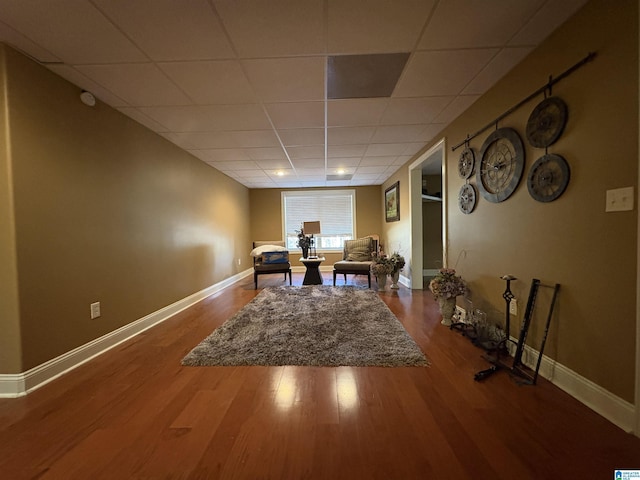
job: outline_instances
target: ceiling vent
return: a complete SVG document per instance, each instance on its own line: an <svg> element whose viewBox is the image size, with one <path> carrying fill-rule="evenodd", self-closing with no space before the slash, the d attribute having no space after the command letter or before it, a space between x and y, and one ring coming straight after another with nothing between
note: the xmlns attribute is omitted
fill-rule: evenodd
<svg viewBox="0 0 640 480"><path fill-rule="evenodd" d="M340 174L336 174L334 175L327 175L326 178L327 181L340 181L351 180L353 176L352 174L346 174L338 175Z"/></svg>
<svg viewBox="0 0 640 480"><path fill-rule="evenodd" d="M371 98L391 96L409 57L409 53L350 55L329 56L327 62L327 95L329 99Z"/></svg>

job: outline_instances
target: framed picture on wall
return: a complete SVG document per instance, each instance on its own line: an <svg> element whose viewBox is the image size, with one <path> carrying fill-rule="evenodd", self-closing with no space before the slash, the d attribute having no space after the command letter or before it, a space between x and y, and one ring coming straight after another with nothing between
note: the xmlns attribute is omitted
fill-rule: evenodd
<svg viewBox="0 0 640 480"><path fill-rule="evenodd" d="M399 181L394 184L385 190L385 218L386 222L392 222L400 220L399 199Z"/></svg>

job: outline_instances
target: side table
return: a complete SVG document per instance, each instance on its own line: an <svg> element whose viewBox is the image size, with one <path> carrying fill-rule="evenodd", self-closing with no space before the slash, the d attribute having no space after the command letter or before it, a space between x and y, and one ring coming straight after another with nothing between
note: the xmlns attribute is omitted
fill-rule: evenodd
<svg viewBox="0 0 640 480"><path fill-rule="evenodd" d="M303 285L319 285L323 284L323 280L319 268L320 264L325 261L325 257L313 258L304 258L300 257L300 262L304 264L306 268L306 271L303 282Z"/></svg>

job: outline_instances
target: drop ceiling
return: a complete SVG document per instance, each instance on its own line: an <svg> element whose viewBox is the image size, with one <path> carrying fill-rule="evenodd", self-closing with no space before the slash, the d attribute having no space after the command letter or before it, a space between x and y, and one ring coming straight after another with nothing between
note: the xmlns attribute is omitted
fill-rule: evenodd
<svg viewBox="0 0 640 480"><path fill-rule="evenodd" d="M0 0L0 40L15 48L220 171L251 188L377 185L383 183L587 1L583 0L123 0ZM347 98L328 99L327 72L331 57L408 53L409 57L390 96L353 95ZM348 92L360 83L368 88L379 80L354 61L355 76Z"/></svg>

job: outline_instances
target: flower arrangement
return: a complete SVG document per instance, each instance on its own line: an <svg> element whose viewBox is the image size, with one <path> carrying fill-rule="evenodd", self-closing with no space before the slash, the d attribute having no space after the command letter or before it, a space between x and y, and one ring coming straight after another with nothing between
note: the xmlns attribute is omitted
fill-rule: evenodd
<svg viewBox="0 0 640 480"><path fill-rule="evenodd" d="M442 268L429 284L429 288L436 299L443 298L454 298L459 295L464 295L467 290L466 284L462 278L458 275L454 269Z"/></svg>
<svg viewBox="0 0 640 480"><path fill-rule="evenodd" d="M391 255L390 260L393 266L392 274L400 271L404 267L406 263L404 257L397 252L395 252Z"/></svg>
<svg viewBox="0 0 640 480"><path fill-rule="evenodd" d="M391 259L384 254L373 253L372 256L373 263L371 265L370 270L376 277L391 274L393 271L394 265Z"/></svg>
<svg viewBox="0 0 640 480"><path fill-rule="evenodd" d="M297 246L302 249L309 249L311 245L311 238L305 235L304 232L303 228L301 227L300 231L296 230L296 232L298 237L298 241Z"/></svg>

